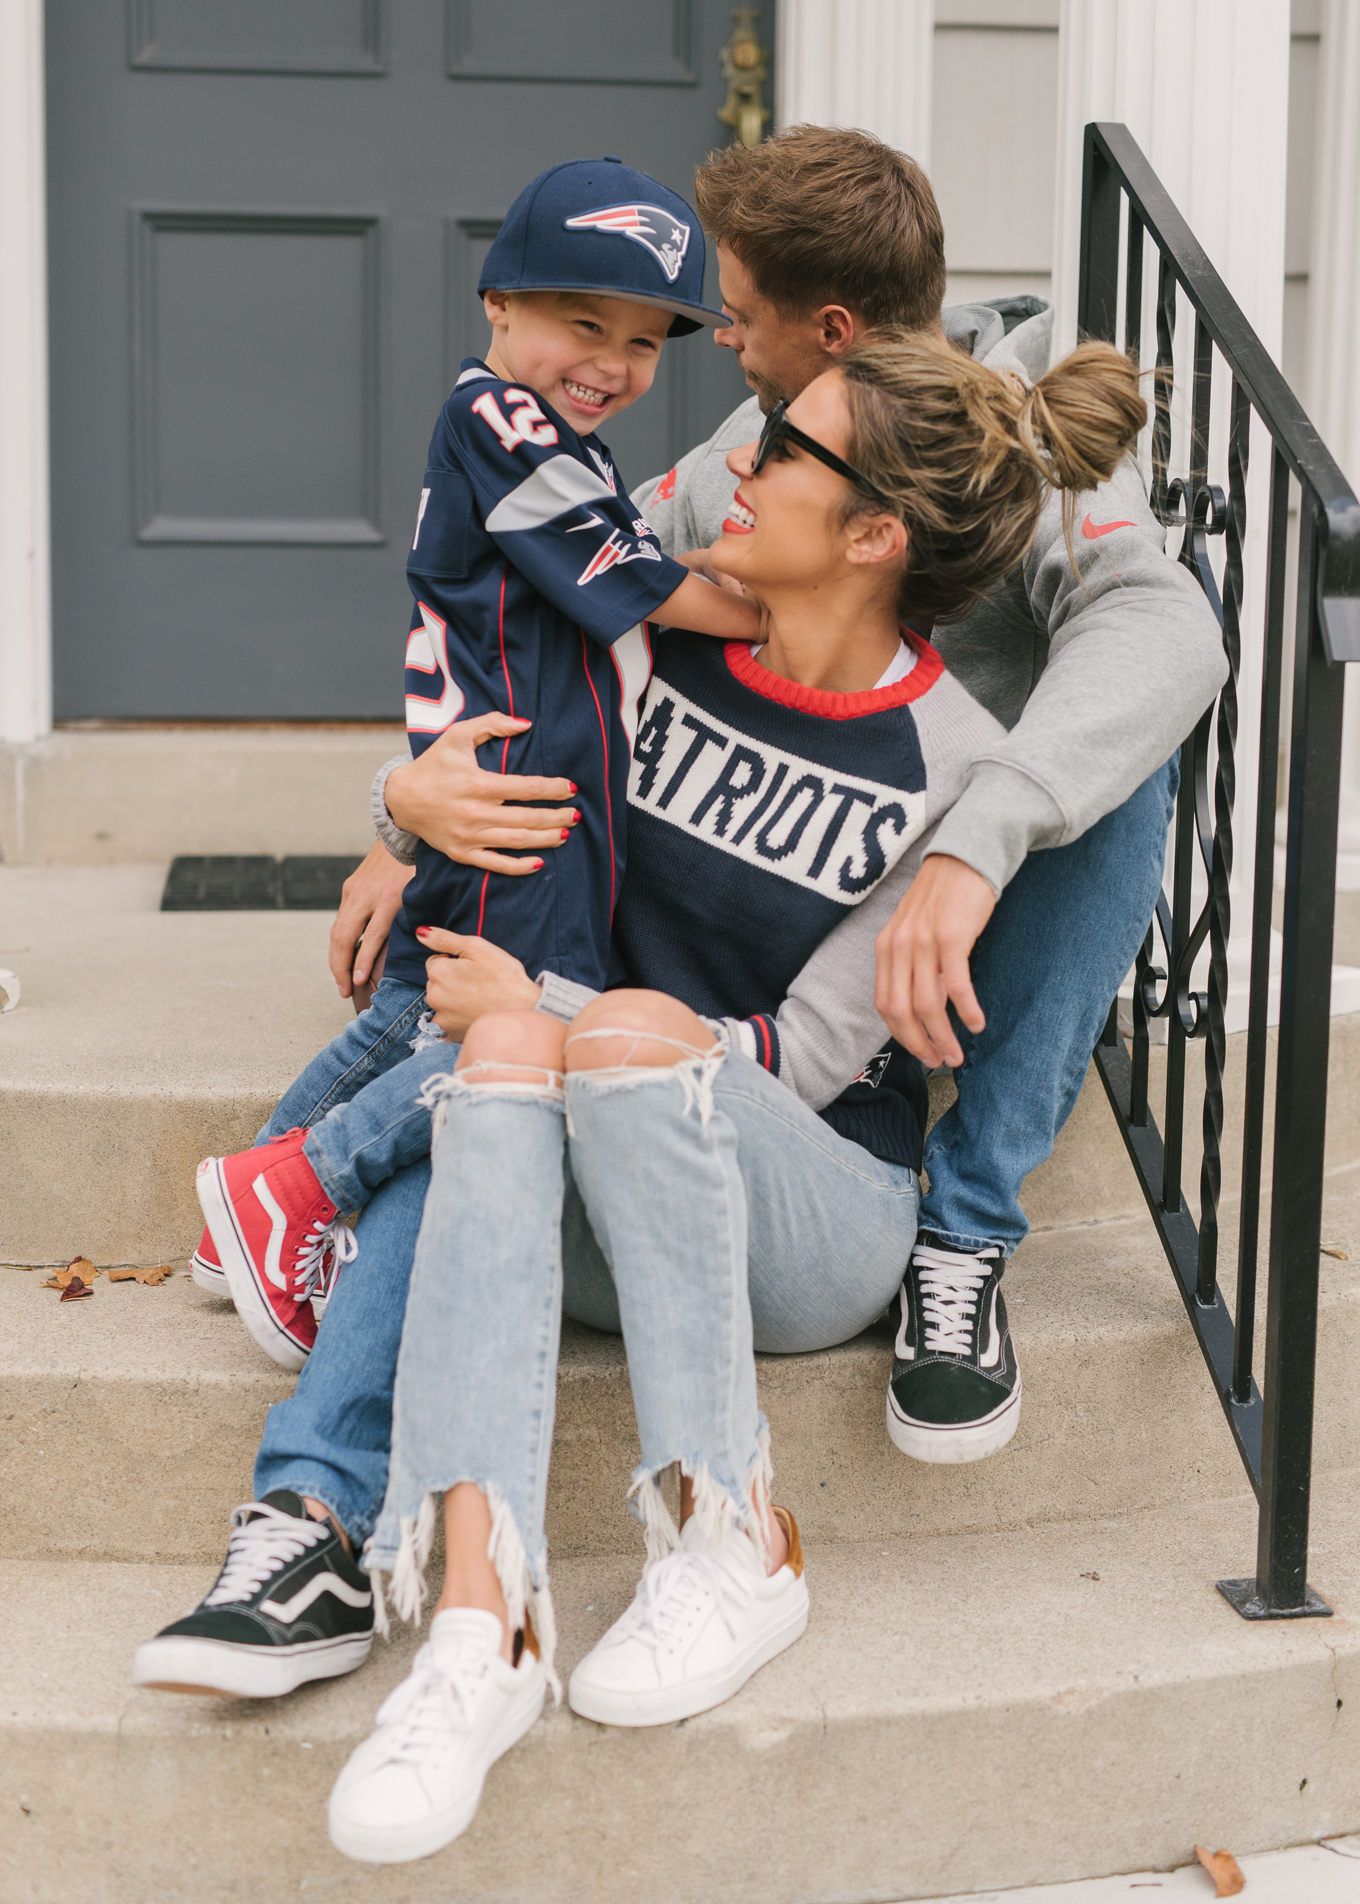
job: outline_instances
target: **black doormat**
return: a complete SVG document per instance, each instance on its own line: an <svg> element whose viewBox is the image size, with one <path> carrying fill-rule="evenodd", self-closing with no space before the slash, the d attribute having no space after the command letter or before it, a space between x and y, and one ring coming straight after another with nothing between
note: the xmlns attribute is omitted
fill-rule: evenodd
<svg viewBox="0 0 1360 1904"><path fill-rule="evenodd" d="M289 856L279 859L263 855L243 856L180 856L173 859L161 901L162 911L309 910L334 911L339 906L343 881L362 863L359 856Z"/></svg>

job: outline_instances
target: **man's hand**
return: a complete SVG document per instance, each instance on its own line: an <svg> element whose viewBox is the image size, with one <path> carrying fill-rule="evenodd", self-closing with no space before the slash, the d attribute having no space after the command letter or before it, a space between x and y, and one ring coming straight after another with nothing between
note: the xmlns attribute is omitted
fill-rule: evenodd
<svg viewBox="0 0 1360 1904"><path fill-rule="evenodd" d="M385 961L386 943L391 924L403 903L404 888L416 869L396 861L379 841L343 884L341 904L330 934L329 965L342 997L355 996L356 1011L366 1008Z"/></svg>
<svg viewBox="0 0 1360 1904"><path fill-rule="evenodd" d="M386 782L386 806L396 824L459 863L518 877L541 870L541 859L508 857L511 849L549 850L560 845L581 816L576 807L528 808L506 804L511 801L570 800L577 790L569 779L494 774L478 766L476 749L491 739L525 734L532 723L495 713L453 723L412 763L393 769Z"/></svg>
<svg viewBox="0 0 1360 1904"><path fill-rule="evenodd" d="M530 979L522 963L484 938L455 934L439 928L417 928L419 943L435 955L427 960L426 1000L443 1032L451 1039L461 1042L469 1025L488 1012L533 1009L540 996L540 987Z"/></svg>
<svg viewBox="0 0 1360 1904"><path fill-rule="evenodd" d="M966 1028L979 1034L986 1024L971 983L968 958L997 901L989 883L969 865L948 855L927 856L913 883L876 939L875 1006L897 1040L926 1066L963 1064L963 1053L947 1014L950 1000Z"/></svg>

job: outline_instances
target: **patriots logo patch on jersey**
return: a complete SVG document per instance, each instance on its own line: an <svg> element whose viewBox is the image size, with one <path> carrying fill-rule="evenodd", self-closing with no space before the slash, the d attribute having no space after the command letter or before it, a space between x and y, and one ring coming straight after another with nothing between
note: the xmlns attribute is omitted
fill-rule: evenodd
<svg viewBox="0 0 1360 1904"><path fill-rule="evenodd" d="M683 264L690 240L690 226L660 208L643 203L610 207L564 220L565 229L574 230L592 230L624 236L641 245L650 252L661 268L668 283L675 283Z"/></svg>
<svg viewBox="0 0 1360 1904"><path fill-rule="evenodd" d="M605 542L592 558L578 578L577 585L584 586L596 577L614 567L639 560L662 561L661 549L641 539L630 547L628 538L617 530L611 530Z"/></svg>
<svg viewBox="0 0 1360 1904"><path fill-rule="evenodd" d="M856 1084L864 1083L873 1089L877 1089L882 1080L890 1062L892 1053L890 1048L885 1048L874 1056L852 1082Z"/></svg>

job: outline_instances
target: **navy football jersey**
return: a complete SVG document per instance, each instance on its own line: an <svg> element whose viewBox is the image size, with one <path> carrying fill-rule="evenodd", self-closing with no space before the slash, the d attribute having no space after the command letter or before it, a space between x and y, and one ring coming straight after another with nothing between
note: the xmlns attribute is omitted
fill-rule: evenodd
<svg viewBox="0 0 1360 1904"><path fill-rule="evenodd" d="M530 390L500 380L477 359L468 359L434 429L407 573L414 604L406 656L406 718L413 756L455 721L495 710L534 721L526 734L484 746L478 758L491 771L564 777L576 782L582 819L537 873L519 878L458 865L422 842L390 941L386 972L423 986L427 954L413 935L422 924L485 937L523 961L532 977L546 969L598 989L606 982L612 914L623 874L628 773L638 706L652 667L645 620L683 582L688 570L667 556L623 489L606 448L593 433L582 437Z"/></svg>

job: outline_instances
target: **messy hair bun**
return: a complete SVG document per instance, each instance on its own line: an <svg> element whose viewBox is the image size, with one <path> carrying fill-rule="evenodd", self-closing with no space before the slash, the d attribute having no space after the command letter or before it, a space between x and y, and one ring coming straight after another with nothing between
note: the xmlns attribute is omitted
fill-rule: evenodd
<svg viewBox="0 0 1360 1904"><path fill-rule="evenodd" d="M1108 344L1083 344L1028 389L1019 377L987 368L943 341L904 331L878 331L844 360L852 432L848 458L888 496L910 535L902 606L940 620L958 619L993 584L1025 559L1050 490L1065 491L1064 519L1069 538L1075 495L1109 479L1145 424L1147 412L1134 364ZM843 506L845 523L880 506L860 492L849 492Z"/></svg>

